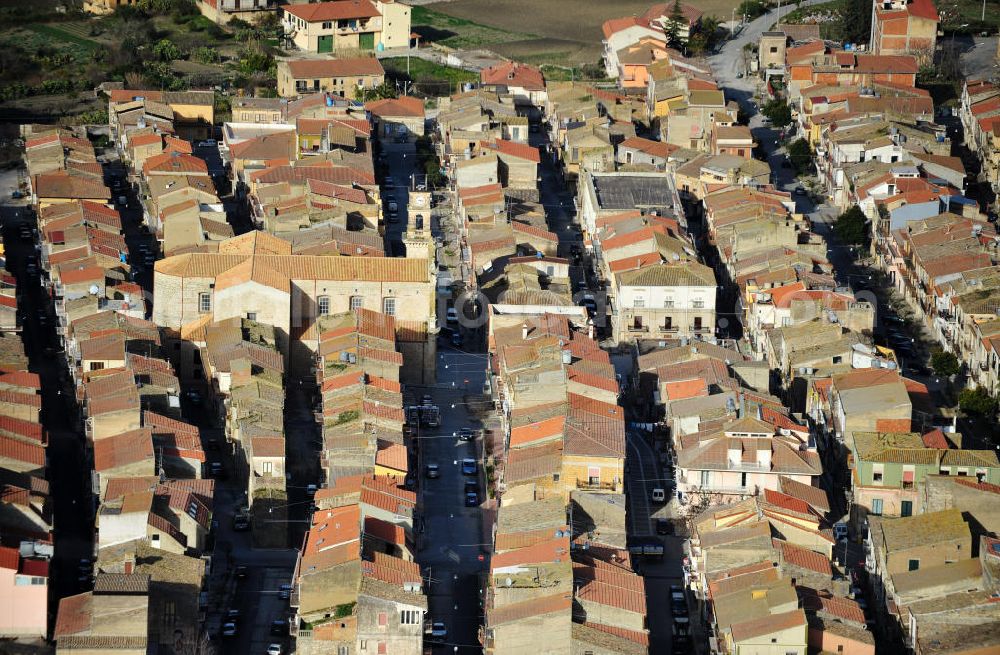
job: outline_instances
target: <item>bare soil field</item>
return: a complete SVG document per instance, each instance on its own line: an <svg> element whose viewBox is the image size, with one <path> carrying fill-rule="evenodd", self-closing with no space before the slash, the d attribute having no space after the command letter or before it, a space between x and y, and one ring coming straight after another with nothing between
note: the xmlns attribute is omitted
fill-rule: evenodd
<svg viewBox="0 0 1000 655"><path fill-rule="evenodd" d="M606 19L644 13L655 1L653 0L452 0L427 5L428 9L461 19L519 35L530 35L535 38L508 40L486 46L507 56L520 58L525 61L552 62L560 58L568 65L596 62L601 55L602 25ZM704 12L727 20L738 0L701 0L695 5Z"/></svg>

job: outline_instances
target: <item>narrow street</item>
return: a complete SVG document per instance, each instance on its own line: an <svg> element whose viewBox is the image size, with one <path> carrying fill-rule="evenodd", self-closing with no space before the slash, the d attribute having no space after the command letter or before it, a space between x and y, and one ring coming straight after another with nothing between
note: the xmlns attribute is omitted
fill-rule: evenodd
<svg viewBox="0 0 1000 655"><path fill-rule="evenodd" d="M418 530L418 560L426 580L429 605L429 620L444 622L448 636L434 644L434 653L481 653L478 631L482 621L482 610L480 602L481 575L488 566L489 545L483 532L481 508L465 506L466 493L475 488L481 504L485 490L485 474L481 458L482 444L480 415L493 404L481 395L485 374L485 355L443 348L439 351L436 386L407 386L406 405L418 404L426 393L441 410L441 425L437 427L421 427L417 433L419 472L419 506L422 518ZM476 476L462 474L462 459L476 459ZM460 440L457 433L463 428L473 429L476 439L470 442ZM433 479L426 477L427 466L432 464L438 467L440 477Z"/></svg>
<svg viewBox="0 0 1000 655"><path fill-rule="evenodd" d="M40 255L34 244L18 239L19 225L36 226L35 216L28 206L8 206L0 208L7 267L17 278L20 295L18 310L21 314L23 345L30 362L29 369L40 376L42 391L41 422L48 434L47 458L51 497L53 501L54 547L49 596L51 609L54 613L61 598L86 591L91 587L88 579L81 580L78 568L81 559L93 560L93 507L91 501L91 470L82 431L77 423L77 409L64 358L58 351L58 341L54 327L52 303L40 281L38 273L29 274L26 268L27 257Z"/></svg>

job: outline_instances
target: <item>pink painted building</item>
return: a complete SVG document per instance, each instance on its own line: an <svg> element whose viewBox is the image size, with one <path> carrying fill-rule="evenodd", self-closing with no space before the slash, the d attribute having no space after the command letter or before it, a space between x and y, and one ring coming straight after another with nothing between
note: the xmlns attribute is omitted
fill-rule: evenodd
<svg viewBox="0 0 1000 655"><path fill-rule="evenodd" d="M17 548L0 547L0 637L44 637L47 633L47 600L49 565L47 560L21 557Z"/></svg>

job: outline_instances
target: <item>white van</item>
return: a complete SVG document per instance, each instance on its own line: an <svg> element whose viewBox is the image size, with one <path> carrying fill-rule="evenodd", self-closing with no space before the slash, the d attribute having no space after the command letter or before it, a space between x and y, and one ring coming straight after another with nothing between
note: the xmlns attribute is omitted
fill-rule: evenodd
<svg viewBox="0 0 1000 655"><path fill-rule="evenodd" d="M664 489L660 488L654 488L651 493L651 501L658 503L664 503L666 497Z"/></svg>

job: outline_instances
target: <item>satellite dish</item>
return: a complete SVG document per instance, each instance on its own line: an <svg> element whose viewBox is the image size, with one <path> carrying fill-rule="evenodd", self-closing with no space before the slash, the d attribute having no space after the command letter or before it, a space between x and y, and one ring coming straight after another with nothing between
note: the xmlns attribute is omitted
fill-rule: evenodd
<svg viewBox="0 0 1000 655"><path fill-rule="evenodd" d="M95 284L96 285L91 285L89 289L89 293L92 295L97 295L100 291L99 287Z"/></svg>

